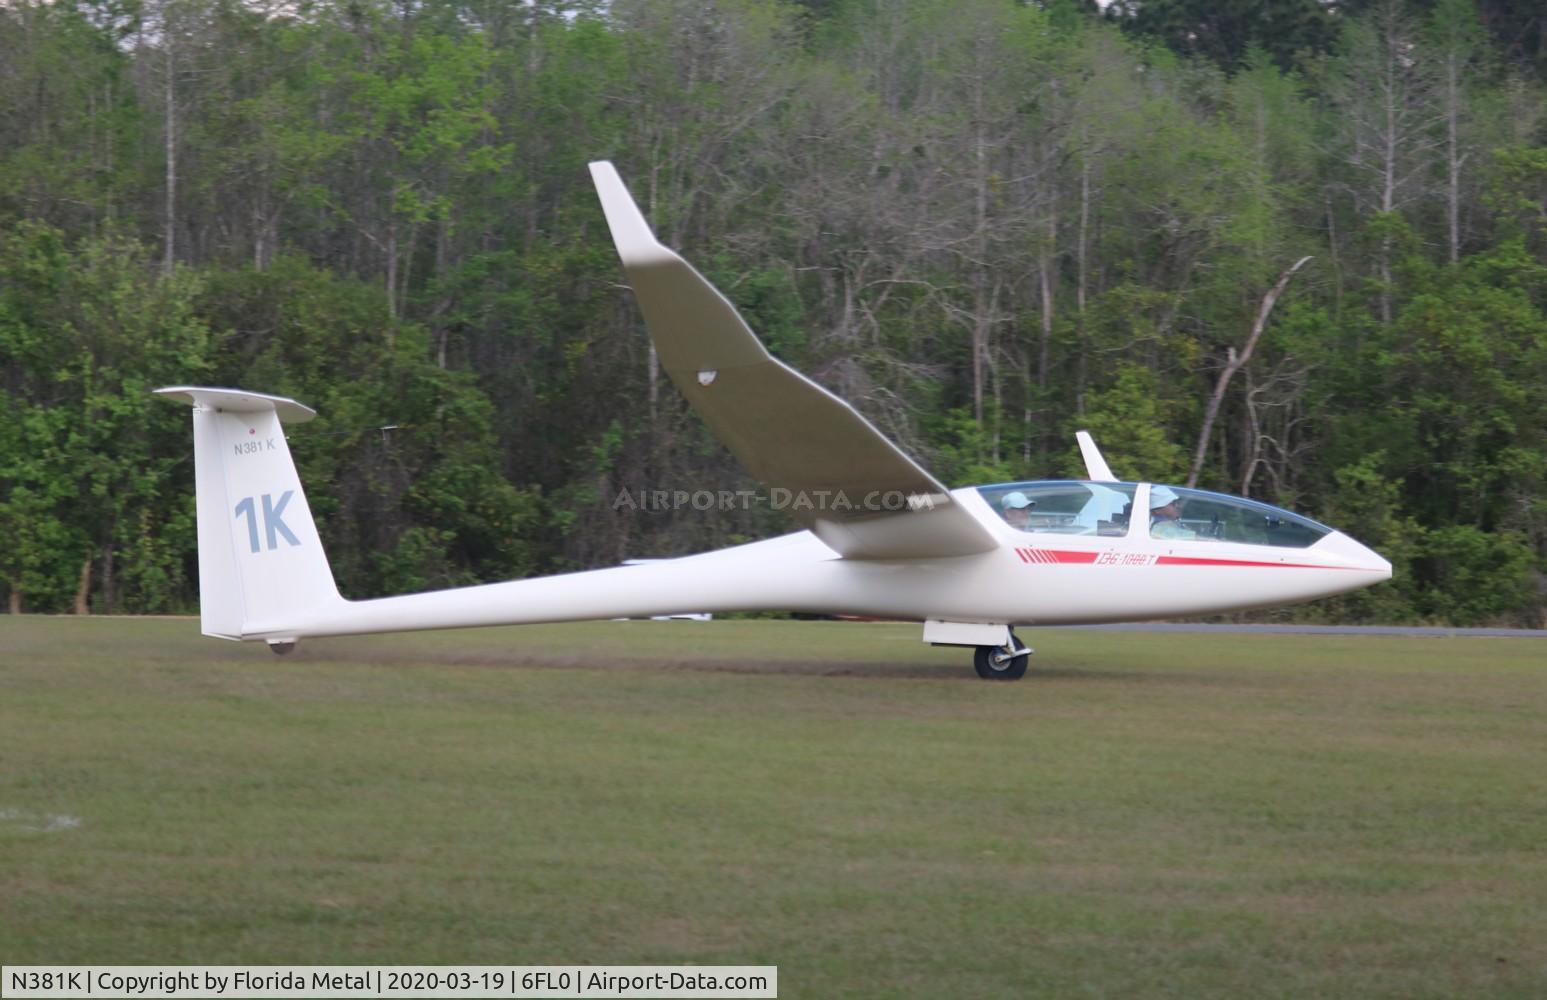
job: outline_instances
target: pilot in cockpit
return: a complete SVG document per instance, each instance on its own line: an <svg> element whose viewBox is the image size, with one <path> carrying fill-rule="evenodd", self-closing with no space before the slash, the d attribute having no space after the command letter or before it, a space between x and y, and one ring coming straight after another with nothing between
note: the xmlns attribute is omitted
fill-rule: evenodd
<svg viewBox="0 0 1547 1000"><path fill-rule="evenodd" d="M1017 530L1025 531L1029 530L1031 510L1035 503L1022 492L1018 491L1012 491L1004 496L1000 501L1005 519L1009 525Z"/></svg>
<svg viewBox="0 0 1547 1000"><path fill-rule="evenodd" d="M1196 533L1181 524L1181 498L1171 489L1163 485L1154 485L1151 490L1150 498L1151 518L1151 536L1157 538L1180 539L1192 539L1197 537Z"/></svg>

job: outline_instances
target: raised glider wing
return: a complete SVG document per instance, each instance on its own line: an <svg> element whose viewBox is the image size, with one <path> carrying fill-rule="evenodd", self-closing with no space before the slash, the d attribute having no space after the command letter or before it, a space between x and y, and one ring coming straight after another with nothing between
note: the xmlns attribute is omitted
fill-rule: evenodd
<svg viewBox="0 0 1547 1000"><path fill-rule="evenodd" d="M683 259L657 242L611 163L593 163L590 168L623 265L664 369L715 434L764 485L806 500L788 505L807 530L710 553L593 571L360 601L345 601L337 591L281 426L312 419L314 412L291 399L233 389L173 386L156 392L193 406L202 632L220 638L263 641L283 653L304 637L753 609L849 614L921 621L925 642L974 647L977 674L990 680L1022 677L1029 653L1010 626L1153 619L1286 604L1347 591L1390 579L1391 564L1339 531L1256 501L1176 487L1117 481L1088 434L1078 435L1090 478L948 489L882 435L850 405L770 356L730 303Z"/></svg>
<svg viewBox="0 0 1547 1000"><path fill-rule="evenodd" d="M946 488L882 435L850 405L771 356L728 301L683 259L657 242L611 163L597 162L590 167L615 244L646 321L661 364L697 413L754 477L769 487L813 498L811 507L790 507L816 536L845 558L938 557L988 552L997 546L993 536L952 498ZM874 510L889 493L904 509L887 513ZM828 501L840 496L852 503L846 510ZM879 502L865 505L867 495Z"/></svg>

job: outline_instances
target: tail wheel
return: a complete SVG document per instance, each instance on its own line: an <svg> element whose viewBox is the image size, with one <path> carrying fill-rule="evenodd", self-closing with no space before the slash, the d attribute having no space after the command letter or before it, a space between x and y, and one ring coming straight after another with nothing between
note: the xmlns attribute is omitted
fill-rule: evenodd
<svg viewBox="0 0 1547 1000"><path fill-rule="evenodd" d="M980 646L975 649L974 664L978 677L987 680L1018 680L1025 676L1032 650L1024 646L1012 631L1009 644L1003 647L989 646Z"/></svg>

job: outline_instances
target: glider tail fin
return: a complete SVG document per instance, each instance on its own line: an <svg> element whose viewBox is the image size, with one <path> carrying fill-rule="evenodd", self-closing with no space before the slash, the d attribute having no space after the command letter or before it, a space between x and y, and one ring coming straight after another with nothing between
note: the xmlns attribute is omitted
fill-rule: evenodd
<svg viewBox="0 0 1547 1000"><path fill-rule="evenodd" d="M307 615L342 604L280 423L299 422L314 418L315 412L287 398L229 389L172 387L155 390L160 395L193 405L193 415L201 619L203 634L232 639L263 637L277 643Z"/></svg>

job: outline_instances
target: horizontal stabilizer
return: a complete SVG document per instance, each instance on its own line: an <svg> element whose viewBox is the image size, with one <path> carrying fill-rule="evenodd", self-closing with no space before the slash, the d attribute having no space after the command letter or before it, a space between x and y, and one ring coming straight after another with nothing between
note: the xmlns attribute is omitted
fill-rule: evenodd
<svg viewBox="0 0 1547 1000"><path fill-rule="evenodd" d="M218 412L247 413L276 412L283 423L298 423L310 421L316 416L316 411L289 398L226 388L216 388L177 386L153 390L157 394L195 406L207 407Z"/></svg>

